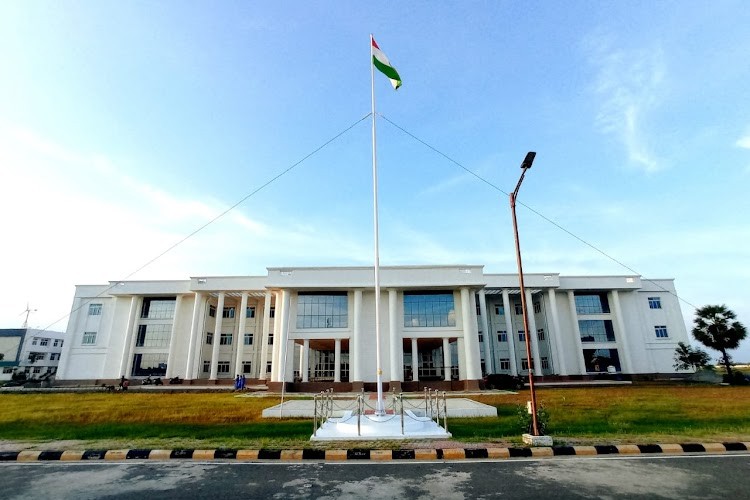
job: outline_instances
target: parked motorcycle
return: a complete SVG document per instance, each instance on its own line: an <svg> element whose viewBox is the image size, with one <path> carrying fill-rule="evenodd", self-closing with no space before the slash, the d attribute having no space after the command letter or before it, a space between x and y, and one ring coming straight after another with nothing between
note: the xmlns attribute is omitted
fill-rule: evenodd
<svg viewBox="0 0 750 500"><path fill-rule="evenodd" d="M172 385L176 385L181 384L183 383L183 379L180 379L179 376L176 376L169 379L169 384Z"/></svg>

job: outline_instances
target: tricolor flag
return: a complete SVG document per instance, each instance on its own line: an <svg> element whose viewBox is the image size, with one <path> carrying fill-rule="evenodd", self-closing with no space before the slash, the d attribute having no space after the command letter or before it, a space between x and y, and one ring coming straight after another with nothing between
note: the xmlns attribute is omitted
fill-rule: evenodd
<svg viewBox="0 0 750 500"><path fill-rule="evenodd" d="M394 89L398 89L402 83L401 78L384 53L379 48L375 40L371 36L372 46L371 48L372 52L373 65L386 76L390 81Z"/></svg>

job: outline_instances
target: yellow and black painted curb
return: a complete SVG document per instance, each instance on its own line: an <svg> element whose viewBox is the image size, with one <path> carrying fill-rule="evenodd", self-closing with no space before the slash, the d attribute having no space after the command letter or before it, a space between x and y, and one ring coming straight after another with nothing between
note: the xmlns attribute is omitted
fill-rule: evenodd
<svg viewBox="0 0 750 500"><path fill-rule="evenodd" d="M713 454L731 452L750 452L750 442L724 442L719 443L641 444L516 448L512 447L419 449L403 449L389 450L354 448L350 449L308 449L286 450L265 449L251 450L227 449L174 449L170 450L146 449L63 451L50 450L0 451L0 462L84 461L175 460L223 460L276 462L303 461L320 461L333 462L365 460L378 461L435 461L503 459L571 456L679 454Z"/></svg>

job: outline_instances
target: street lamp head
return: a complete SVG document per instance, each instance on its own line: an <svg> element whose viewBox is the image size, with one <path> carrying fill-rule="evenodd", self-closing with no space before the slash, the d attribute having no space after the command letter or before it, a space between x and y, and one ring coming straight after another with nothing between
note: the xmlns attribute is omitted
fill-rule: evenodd
<svg viewBox="0 0 750 500"><path fill-rule="evenodd" d="M528 152L525 158L522 163L521 167L522 169L526 169L531 168L531 167L536 155L536 152L535 152L529 151L531 152Z"/></svg>

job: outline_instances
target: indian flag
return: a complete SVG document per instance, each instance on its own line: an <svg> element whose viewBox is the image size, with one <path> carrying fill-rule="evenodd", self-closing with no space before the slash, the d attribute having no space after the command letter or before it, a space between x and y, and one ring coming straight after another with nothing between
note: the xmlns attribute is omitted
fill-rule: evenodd
<svg viewBox="0 0 750 500"><path fill-rule="evenodd" d="M375 67L385 75L390 81L394 89L398 89L402 83L401 78L384 53L379 48L375 40L371 36L372 48L371 46L373 63Z"/></svg>

